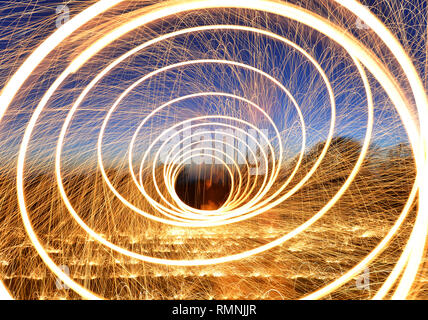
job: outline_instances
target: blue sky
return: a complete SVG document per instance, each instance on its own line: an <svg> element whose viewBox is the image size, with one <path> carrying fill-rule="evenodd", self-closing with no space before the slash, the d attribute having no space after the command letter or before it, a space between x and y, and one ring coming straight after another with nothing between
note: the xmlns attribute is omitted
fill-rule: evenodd
<svg viewBox="0 0 428 320"><path fill-rule="evenodd" d="M288 132L293 129L286 146L295 153L300 143L299 128L296 124L297 115L289 99L278 89L245 70L235 70L240 78L234 77L233 71L213 65L172 71L161 75L153 81L141 85L124 100L107 128L106 148L106 158L115 163L126 154L126 146L139 122L152 107L175 97L203 89L224 92L235 92L246 95L252 92L255 99L268 109L279 129ZM162 58L165 50L162 46L149 49L132 58L104 79L83 104L70 128L71 138L66 141L64 157L73 165L94 158L97 133L107 108L125 87L149 71L165 63L171 64L180 61L186 55L190 58L206 57L205 48L216 48L216 38L226 43L233 43L233 35L219 32L212 34L206 32L200 37L175 38L174 43L178 49L180 43L186 43L187 52ZM300 57L278 42L264 38L254 38L249 34L246 39L238 44L236 57L242 62L252 65L260 60L254 58L251 45L257 41L269 59L265 59L261 69L267 72L276 71L276 77L295 94L297 101L302 104L310 138L309 145L315 144L325 137L330 115L326 91L313 69ZM23 57L44 37L55 30L56 9L57 1L1 1L0 6L0 48L3 58L0 68L0 88L4 84ZM327 49L325 41L320 41L312 47L312 54L321 61L321 65L330 71L329 77L337 94L338 122L336 134L361 140L365 132L364 126L368 116L362 112L366 97L362 90L362 83L349 76L355 72L347 61L340 62L334 52ZM89 69L88 73L71 77L60 94L49 103L49 112L44 113L32 141L34 161L50 158L67 109L76 98L81 88L91 80ZM7 114L2 124L0 149L4 157L13 159L22 136L22 132L38 100L61 69L66 65L66 61L58 61L55 66L39 78L34 86L19 103L19 112ZM426 0L400 2L406 8L402 11L404 25L396 26L405 33L407 49L411 51L416 65L424 76L423 68L426 60L426 52L420 50L421 40L416 35L426 34L426 22L417 14L426 15ZM196 99L180 104L181 111L177 114L177 108L168 110L145 127L139 145L142 151L149 142L144 137L185 117L216 113L216 102L220 106L229 103L223 100L201 102ZM399 118L379 91L376 100L376 119L379 130L375 143L379 145L392 145L406 139L404 132L399 126ZM385 15L393 14L388 7L380 2L368 1L368 5L378 3L371 9L376 13L380 11ZM232 111L246 117L251 117L239 103L232 102ZM123 43L123 47L110 54L118 55L133 43ZM79 5L72 1L68 4L72 15ZM260 80L264 87L261 91L252 82ZM219 45L216 50L217 56L226 56ZM302 39L302 44L311 47L310 39ZM379 84L372 82L374 88L380 88ZM263 92L269 95L266 99L261 96Z"/></svg>

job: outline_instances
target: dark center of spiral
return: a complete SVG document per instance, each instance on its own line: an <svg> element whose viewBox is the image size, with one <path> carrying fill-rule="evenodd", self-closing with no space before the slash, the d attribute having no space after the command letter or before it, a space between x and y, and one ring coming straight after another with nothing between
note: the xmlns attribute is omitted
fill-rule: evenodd
<svg viewBox="0 0 428 320"><path fill-rule="evenodd" d="M176 181L175 188L177 195L184 203L193 208L205 210L215 210L222 206L227 199L231 191L231 183L229 175L225 170L211 166L210 167L200 166L187 166L179 174Z"/></svg>

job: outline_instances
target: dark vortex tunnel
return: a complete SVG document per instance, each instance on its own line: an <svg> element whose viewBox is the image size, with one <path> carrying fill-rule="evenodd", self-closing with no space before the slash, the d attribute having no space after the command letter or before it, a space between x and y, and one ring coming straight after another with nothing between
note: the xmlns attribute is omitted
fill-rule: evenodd
<svg viewBox="0 0 428 320"><path fill-rule="evenodd" d="M180 200L189 206L197 209L210 210L215 210L222 206L229 196L231 189L231 180L227 172L221 169L199 167L197 168L189 166L184 168L178 175L175 185L175 190Z"/></svg>

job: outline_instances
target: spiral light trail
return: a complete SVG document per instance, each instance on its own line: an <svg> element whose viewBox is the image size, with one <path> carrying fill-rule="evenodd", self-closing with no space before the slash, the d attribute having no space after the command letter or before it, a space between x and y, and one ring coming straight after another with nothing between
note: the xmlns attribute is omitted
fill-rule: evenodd
<svg viewBox="0 0 428 320"><path fill-rule="evenodd" d="M411 59L394 34L366 7L354 0L334 0L335 5L363 21L382 42L395 64L389 64L365 43L341 26L310 10L285 1L263 0L228 1L224 0L185 0L167 1L146 7L129 18L116 22L99 37L75 51L64 69L49 82L26 124L16 163L16 194L21 218L32 246L52 273L83 299L104 299L103 293L78 281L64 271L45 245L32 217L26 182L33 141L46 110L70 80L98 61L97 57L136 30L170 18L197 12L214 12L219 9L258 11L292 21L314 30L342 49L350 57L363 88L361 95L366 107L361 147L350 169L325 201L308 216L301 217L298 225L293 225L263 242L224 254L201 256L170 257L132 250L99 231L79 211L80 206L73 197L66 181L68 171L66 147L78 115L97 87L119 67L126 68L127 63L139 55L169 41L209 32L240 32L270 39L299 55L317 74L329 105L325 114L325 142L310 163L304 158L311 142L307 114L299 99L289 88L290 84L264 68L241 61L206 56L177 62L167 62L129 82L124 80L125 88L106 106L98 134L95 138L97 167L101 175L105 194L112 194L131 215L166 227L205 231L217 227L230 228L254 221L281 207L305 189L329 158L335 133L341 121L337 119L339 101L325 64L298 43L267 28L247 26L234 22L192 26L160 33L135 47L114 55L111 61L100 63L101 67L84 85L73 102L64 104L65 113L55 126L60 129L53 152L55 185L68 214L87 236L114 255L162 267L183 268L215 267L256 258L305 234L346 197L353 197L349 190L367 161L376 127L376 91L383 90L399 116L408 138L416 169L416 174L409 193L393 222L374 246L333 280L299 297L305 299L324 299L354 279L375 261L401 233L417 202L414 220L405 244L391 271L372 297L376 299L390 298L401 299L409 297L423 263L428 229L427 185L428 181L427 163L428 129L421 123L428 118L428 100L422 80ZM130 142L126 147L126 155L121 161L128 167L134 190L141 198L132 196L111 177L105 150L110 140L109 134L127 101L145 85L149 86L172 73L193 68L226 68L249 74L275 89L289 101L289 108L295 115L294 127L301 140L292 162L285 154L291 144L285 137L285 129L278 125L278 116L256 100L241 93L222 90L203 90L180 95L145 107L141 121L131 127ZM3 88L0 98L0 121L5 124L10 106L20 101L20 92L26 88L35 71L50 63L47 59L64 43L78 38L79 30L115 8L132 1L120 0L101 0L85 9L48 37L28 56ZM188 205L179 195L176 187L187 163L203 158L221 166L230 181L230 191L224 202L209 210ZM230 113L193 114L177 117L172 124L165 121L151 137L146 131L150 123L155 123L169 112L198 99L226 99L240 104L240 112L254 116L246 118ZM12 297L5 285L1 283L0 298ZM212 147L200 147L200 137L217 136L203 141ZM260 126L263 121L272 134L265 134ZM166 155L164 165L160 165L162 155ZM240 149L239 145L248 151L248 155ZM373 88L374 81L381 85ZM142 142L147 143L141 152Z"/></svg>

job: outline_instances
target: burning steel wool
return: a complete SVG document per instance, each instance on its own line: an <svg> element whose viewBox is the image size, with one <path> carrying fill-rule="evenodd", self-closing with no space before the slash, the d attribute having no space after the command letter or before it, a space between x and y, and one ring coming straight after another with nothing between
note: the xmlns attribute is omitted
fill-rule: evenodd
<svg viewBox="0 0 428 320"><path fill-rule="evenodd" d="M318 0L314 1L238 0L151 1L147 0L96 0L92 1L2 1L0 5L1 94L0 99L1 200L0 205L0 298L22 299L428 299L427 242L428 222L427 187L428 107L427 0L391 1Z"/></svg>

